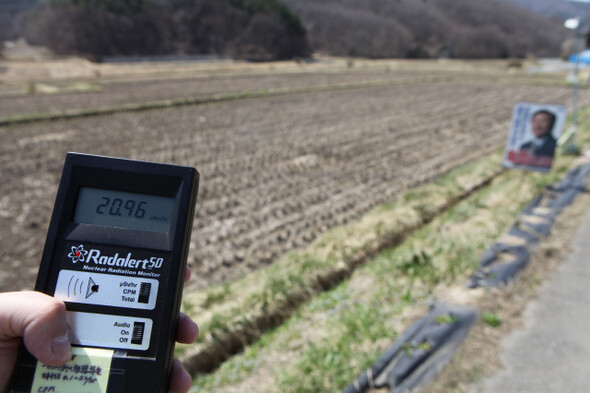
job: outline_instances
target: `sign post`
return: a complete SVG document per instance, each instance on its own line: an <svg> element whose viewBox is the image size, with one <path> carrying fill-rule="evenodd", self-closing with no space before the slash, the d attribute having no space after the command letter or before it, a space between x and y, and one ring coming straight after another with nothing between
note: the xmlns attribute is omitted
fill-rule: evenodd
<svg viewBox="0 0 590 393"><path fill-rule="evenodd" d="M575 61L573 81L572 104L572 123L570 127L559 140L558 143L562 148L563 154L578 154L580 150L576 142L576 137L578 126L578 105L579 83L580 51L580 18L570 18L565 21L564 27L569 29L574 30L574 51Z"/></svg>

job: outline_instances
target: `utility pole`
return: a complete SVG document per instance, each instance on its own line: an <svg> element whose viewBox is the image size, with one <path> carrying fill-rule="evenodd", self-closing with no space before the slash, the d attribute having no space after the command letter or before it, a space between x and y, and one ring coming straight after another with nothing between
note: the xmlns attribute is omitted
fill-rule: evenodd
<svg viewBox="0 0 590 393"><path fill-rule="evenodd" d="M558 142L564 154L578 154L580 149L576 142L576 136L579 124L578 123L578 106L579 84L580 52L580 29L581 25L579 17L565 20L564 27L574 30L574 52L575 60L572 99L572 122L570 127L561 137Z"/></svg>
<svg viewBox="0 0 590 393"><path fill-rule="evenodd" d="M576 142L576 135L578 127L578 104L579 82L580 51L579 47L580 41L581 26L580 17L565 20L564 27L574 30L574 53L575 59L574 78L572 100L573 111L572 118L572 125L561 137L558 142L562 147L564 154L579 154L580 149ZM570 2L583 3L590 3L590 0L566 0Z"/></svg>

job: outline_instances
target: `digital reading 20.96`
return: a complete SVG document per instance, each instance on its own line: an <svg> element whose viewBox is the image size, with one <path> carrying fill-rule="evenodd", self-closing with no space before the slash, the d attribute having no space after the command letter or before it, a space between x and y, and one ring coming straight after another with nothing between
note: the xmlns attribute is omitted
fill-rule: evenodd
<svg viewBox="0 0 590 393"><path fill-rule="evenodd" d="M136 392L149 393L165 393L168 387L182 289L198 184L198 173L194 168L97 156L69 153L66 158L43 254L35 289L65 301L75 357L68 365L57 369L40 364L22 347L9 389L9 393L53 392L118 393Z"/></svg>
<svg viewBox="0 0 590 393"><path fill-rule="evenodd" d="M79 193L74 218L74 222L100 225L159 232L166 232L169 228L174 202L174 198L155 195L150 195L119 191L82 187Z"/></svg>

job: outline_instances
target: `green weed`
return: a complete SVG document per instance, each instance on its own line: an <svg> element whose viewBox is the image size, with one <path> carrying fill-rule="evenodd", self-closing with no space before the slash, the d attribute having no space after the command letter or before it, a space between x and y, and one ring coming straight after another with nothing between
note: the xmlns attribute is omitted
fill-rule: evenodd
<svg viewBox="0 0 590 393"><path fill-rule="evenodd" d="M500 318L497 314L488 312L481 314L482 321L488 325L492 327L498 327L500 326L502 322Z"/></svg>

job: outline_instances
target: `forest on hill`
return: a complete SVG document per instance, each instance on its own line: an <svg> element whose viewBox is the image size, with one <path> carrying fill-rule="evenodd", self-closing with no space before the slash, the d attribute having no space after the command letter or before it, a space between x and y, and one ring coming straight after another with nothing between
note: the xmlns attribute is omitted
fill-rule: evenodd
<svg viewBox="0 0 590 393"><path fill-rule="evenodd" d="M57 54L72 54L83 55L99 60L105 56L185 55L212 54L228 56L233 58L266 61L306 57L311 54L303 27L298 17L280 0L44 0L38 0L34 5L18 13L11 34L23 36L31 44L45 46ZM15 0L0 0L6 2Z"/></svg>
<svg viewBox="0 0 590 393"><path fill-rule="evenodd" d="M437 57L442 56L456 58L490 58L521 57L531 54L538 56L559 56L561 45L568 35L561 22L531 12L502 0L323 0L284 0L301 18L308 32L310 43L314 50L336 55L376 57Z"/></svg>
<svg viewBox="0 0 590 393"><path fill-rule="evenodd" d="M314 51L325 55L379 58L500 58L534 56L559 56L561 46L570 34L563 26L563 21L523 9L525 0L12 0L0 0L0 39L12 39L17 36L25 37L29 43L49 47L55 54L77 54L99 59L105 56L175 55L214 54L240 59L263 61L310 57Z"/></svg>

